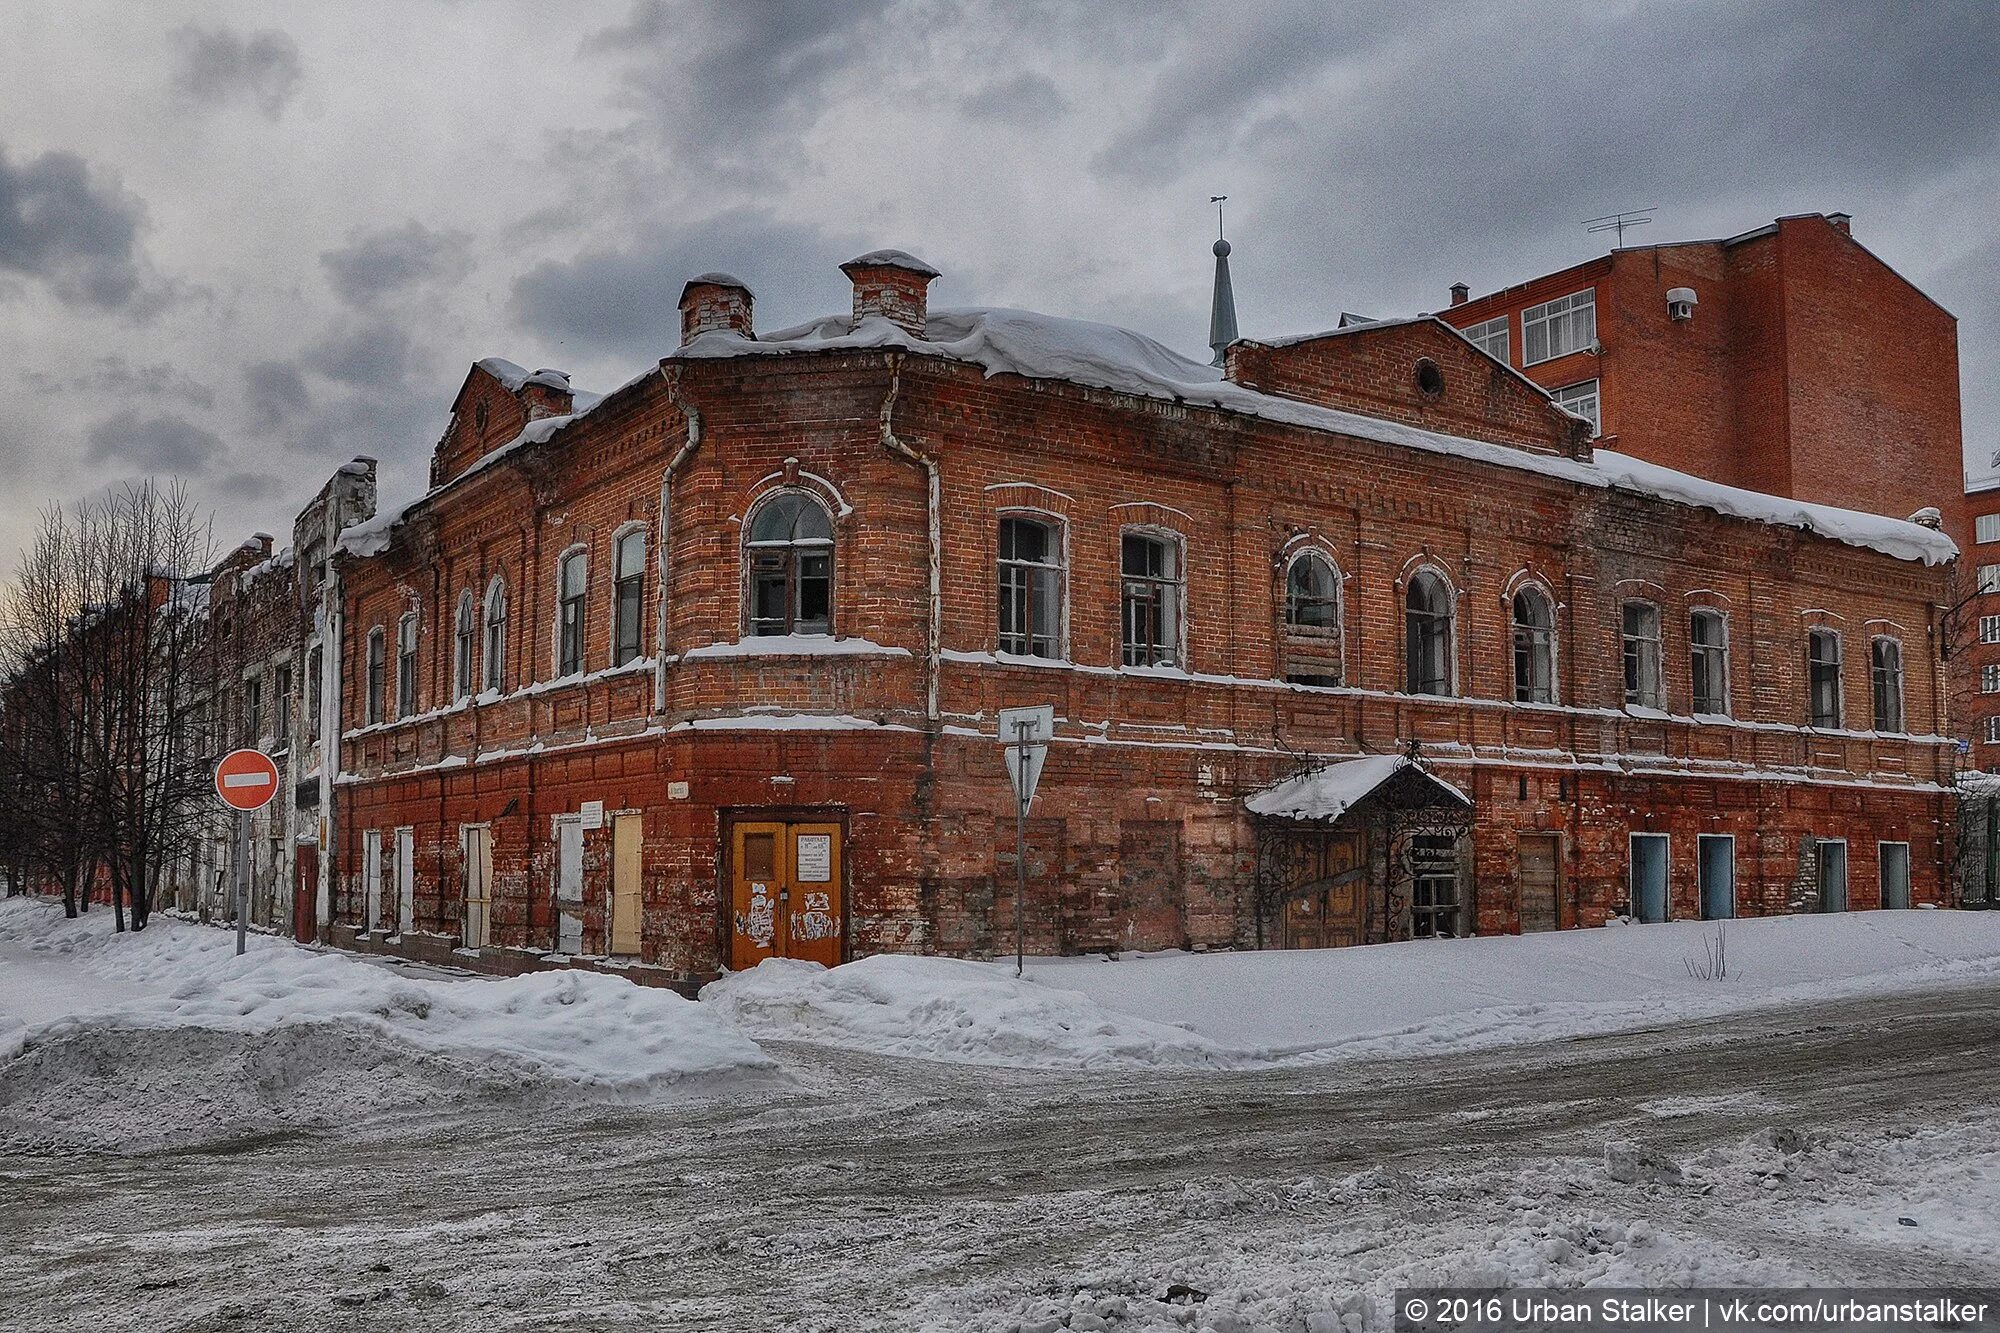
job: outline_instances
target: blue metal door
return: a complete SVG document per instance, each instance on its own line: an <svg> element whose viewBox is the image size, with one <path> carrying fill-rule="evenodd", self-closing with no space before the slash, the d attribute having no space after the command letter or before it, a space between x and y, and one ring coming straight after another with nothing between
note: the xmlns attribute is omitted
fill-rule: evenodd
<svg viewBox="0 0 2000 1333"><path fill-rule="evenodd" d="M1846 912L1848 906L1847 847L1844 841L1820 840L1816 846L1818 892L1820 900L1819 907L1822 912Z"/></svg>
<svg viewBox="0 0 2000 1333"><path fill-rule="evenodd" d="M1636 834L1631 837L1630 866L1630 890L1633 914L1641 922L1664 922L1668 916L1668 837L1662 834Z"/></svg>
<svg viewBox="0 0 2000 1333"><path fill-rule="evenodd" d="M1903 842L1884 842L1879 845L1880 907L1889 910L1907 909L1910 905L1910 844Z"/></svg>
<svg viewBox="0 0 2000 1333"><path fill-rule="evenodd" d="M1734 898L1733 837L1718 835L1702 835L1699 840L1700 860L1699 864L1701 912L1703 919L1712 920L1728 919L1734 916Z"/></svg>

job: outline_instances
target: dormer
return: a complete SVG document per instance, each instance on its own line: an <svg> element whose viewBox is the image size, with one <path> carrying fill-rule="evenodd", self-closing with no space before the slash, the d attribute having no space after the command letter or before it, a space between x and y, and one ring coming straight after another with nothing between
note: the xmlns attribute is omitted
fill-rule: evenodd
<svg viewBox="0 0 2000 1333"><path fill-rule="evenodd" d="M1249 389L1442 433L1540 453L1587 460L1591 454L1591 424L1558 407L1543 390L1478 348L1435 315L1361 323L1324 333L1264 341L1241 339L1228 348L1225 377Z"/></svg>
<svg viewBox="0 0 2000 1333"><path fill-rule="evenodd" d="M450 423L434 450L429 484L434 488L452 480L488 453L515 438L532 418L568 413L572 399L566 374L548 371L530 372L501 358L487 358L473 365L453 402Z"/></svg>

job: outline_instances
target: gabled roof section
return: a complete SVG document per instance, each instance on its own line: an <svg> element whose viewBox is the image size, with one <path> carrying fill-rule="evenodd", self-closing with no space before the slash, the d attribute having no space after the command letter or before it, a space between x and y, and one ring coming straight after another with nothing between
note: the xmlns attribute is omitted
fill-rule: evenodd
<svg viewBox="0 0 2000 1333"><path fill-rule="evenodd" d="M1264 818L1304 822L1332 823L1378 795L1389 796L1402 806L1471 805L1469 797L1404 754L1368 756L1330 763L1274 784L1245 798L1245 805L1251 814Z"/></svg>

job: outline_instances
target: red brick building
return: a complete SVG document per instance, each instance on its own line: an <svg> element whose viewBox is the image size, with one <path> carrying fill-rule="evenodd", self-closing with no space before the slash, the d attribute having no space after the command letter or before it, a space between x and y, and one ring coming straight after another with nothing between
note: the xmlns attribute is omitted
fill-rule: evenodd
<svg viewBox="0 0 2000 1333"><path fill-rule="evenodd" d="M1933 646L1951 547L1934 529L1761 496L1594 450L1585 425L1433 318L1375 324L1306 339L1235 343L1219 372L1122 330L1014 311L927 311L928 267L892 251L850 262L852 313L760 337L749 290L724 274L694 279L682 294L683 346L603 399L573 392L565 376L482 361L459 389L425 497L342 536L335 939L420 954L469 946L503 967L592 958L683 981L780 953L831 960L878 950L996 953L1011 944L1015 830L994 722L1001 706L1051 703L1059 721L1029 829L1027 926L1032 951L1311 943L1597 924L1620 912L1653 919L1943 899L1948 887L1951 755Z"/></svg>

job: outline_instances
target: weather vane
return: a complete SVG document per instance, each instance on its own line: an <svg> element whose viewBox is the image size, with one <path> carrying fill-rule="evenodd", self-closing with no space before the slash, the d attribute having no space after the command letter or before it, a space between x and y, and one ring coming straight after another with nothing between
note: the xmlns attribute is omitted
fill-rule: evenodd
<svg viewBox="0 0 2000 1333"><path fill-rule="evenodd" d="M1218 239L1222 238L1224 234L1223 225L1223 206L1228 198L1225 194L1209 197L1209 202L1217 206L1218 212Z"/></svg>

